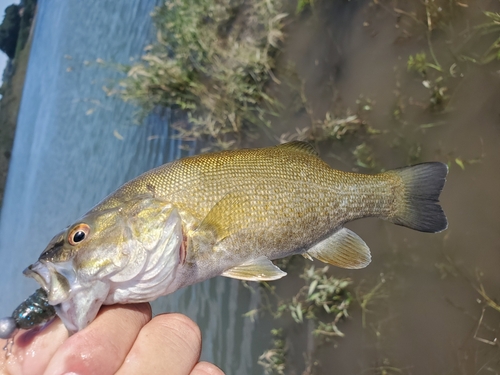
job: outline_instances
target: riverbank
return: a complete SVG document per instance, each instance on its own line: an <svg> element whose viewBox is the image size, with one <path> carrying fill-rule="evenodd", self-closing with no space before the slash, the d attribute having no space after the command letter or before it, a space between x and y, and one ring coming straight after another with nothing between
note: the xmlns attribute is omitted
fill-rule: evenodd
<svg viewBox="0 0 500 375"><path fill-rule="evenodd" d="M15 72L5 85L3 96L0 102L0 193L0 205L2 204L9 166L12 147L14 139L18 115L28 63L31 46L31 37L25 48L20 51L15 63Z"/></svg>
<svg viewBox="0 0 500 375"><path fill-rule="evenodd" d="M33 32L36 16L36 0L26 2L23 15L21 21L21 27L17 44L15 57L13 63L14 74L2 85L2 97L0 100L0 207L2 206L11 155L15 134L18 116L31 47Z"/></svg>

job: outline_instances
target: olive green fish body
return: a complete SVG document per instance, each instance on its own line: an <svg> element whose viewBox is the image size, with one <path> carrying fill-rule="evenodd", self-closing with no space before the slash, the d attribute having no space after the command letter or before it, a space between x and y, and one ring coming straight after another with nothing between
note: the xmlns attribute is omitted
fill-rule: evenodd
<svg viewBox="0 0 500 375"><path fill-rule="evenodd" d="M428 163L373 175L350 173L334 170L321 160L311 146L301 141L269 148L228 151L185 158L154 169L125 184L95 207L78 222L54 238L40 258L26 273L36 278L48 292L49 302L60 305L58 313L72 330L82 329L98 312L83 311L91 298L105 304L148 301L188 285L219 275L246 280L273 280L286 274L272 264L271 260L299 253L345 268L363 268L370 262L370 252L363 240L343 226L346 222L365 217L380 217L420 231L437 232L447 228L446 217L437 202L448 170L443 163Z"/></svg>
<svg viewBox="0 0 500 375"><path fill-rule="evenodd" d="M179 208L184 215L192 218L188 230L193 231L206 219L215 231L228 232L232 235L238 232L238 238L225 238L218 246L232 242L230 247L235 251L268 256L273 259L303 251L344 223L359 218L370 216L389 217L396 209L400 181L392 174L367 175L335 171L310 151L281 146L272 148L229 151L186 158L157 168L126 184L92 211L99 211L121 205L139 194L150 195L166 201Z"/></svg>

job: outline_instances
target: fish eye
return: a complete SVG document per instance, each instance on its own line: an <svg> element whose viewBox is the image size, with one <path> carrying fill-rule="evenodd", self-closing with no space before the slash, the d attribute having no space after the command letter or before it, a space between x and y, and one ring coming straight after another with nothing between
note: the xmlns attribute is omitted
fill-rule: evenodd
<svg viewBox="0 0 500 375"><path fill-rule="evenodd" d="M90 227L86 224L85 223L81 223L81 224L76 225L70 232L68 236L68 241L71 245L75 245L78 243L82 242L86 238L90 231Z"/></svg>

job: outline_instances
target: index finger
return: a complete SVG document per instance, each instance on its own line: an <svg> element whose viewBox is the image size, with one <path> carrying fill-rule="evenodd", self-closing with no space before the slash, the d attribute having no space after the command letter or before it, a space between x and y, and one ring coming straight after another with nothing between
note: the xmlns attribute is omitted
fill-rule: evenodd
<svg viewBox="0 0 500 375"><path fill-rule="evenodd" d="M103 307L97 317L88 327L68 338L59 348L50 362L44 374L51 374L76 373L81 375L92 374L113 374L121 365L140 330L151 318L151 309L148 303L128 305L116 305Z"/></svg>
<svg viewBox="0 0 500 375"><path fill-rule="evenodd" d="M163 314L155 317L140 332L135 343L117 374L122 375L158 374L181 375L188 375L198 362L201 351L201 333L199 328L192 320L185 316L180 314Z"/></svg>

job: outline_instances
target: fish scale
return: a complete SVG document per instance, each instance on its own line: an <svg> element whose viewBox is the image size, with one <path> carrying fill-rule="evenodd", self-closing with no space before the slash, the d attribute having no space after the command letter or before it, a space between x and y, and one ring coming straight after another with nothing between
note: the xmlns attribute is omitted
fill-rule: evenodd
<svg viewBox="0 0 500 375"><path fill-rule="evenodd" d="M333 170L312 152L285 147L229 151L186 158L155 169L126 184L95 209L105 209L121 204L139 194L151 194L170 203L193 216L191 230L203 220L215 204L234 191L252 199L243 211L234 207L226 219L237 223L249 233L247 241L226 240L225 246L237 252L252 248L260 254L266 254L272 260L294 250L298 252L311 246L347 221L369 216L388 216L394 211L391 184L398 184L397 179L389 175L363 175ZM220 226L228 225L221 221ZM302 228L310 228L307 232Z"/></svg>
<svg viewBox="0 0 500 375"><path fill-rule="evenodd" d="M259 193L259 185L270 197L264 201L274 201L279 202L278 208L290 207L293 212L299 213L305 210L314 208L323 214L324 210L317 206L300 205L300 201L315 202L321 200L331 208L350 207L349 212L340 212L334 213L340 222L354 219L352 217L372 215L376 216L385 213L373 208L377 206L387 210L387 203L390 194L385 186L394 179L382 178L378 175L373 176L335 171L314 155L277 148L220 152L207 157L197 156L180 160L155 169L128 183L94 209L101 210L116 206L138 194L149 194L148 184L154 187L155 196L186 207L203 218L214 205L232 191L237 190L249 195ZM370 194L370 199L358 204L362 192L378 191L378 195ZM267 216L270 212L260 212L256 209L252 211ZM354 211L359 207L359 212Z"/></svg>

